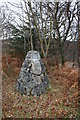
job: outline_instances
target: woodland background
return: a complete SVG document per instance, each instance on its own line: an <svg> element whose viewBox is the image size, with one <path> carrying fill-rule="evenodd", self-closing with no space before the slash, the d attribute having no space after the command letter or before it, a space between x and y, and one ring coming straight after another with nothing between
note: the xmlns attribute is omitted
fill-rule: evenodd
<svg viewBox="0 0 80 120"><path fill-rule="evenodd" d="M2 52L2 117L5 118L11 117L14 118L69 118L75 118L79 119L79 105L78 101L79 97L78 92L79 92L78 87L78 80L79 76L78 73L79 55L80 35L79 37L80 31L80 3L75 1L69 2L62 2L64 1L56 2L27 2L26 0L22 0L17 3L10 3L12 2L4 3L0 8L0 24L1 28ZM29 50L35 50L39 51L42 59L46 67L47 72L50 82L50 84L46 94L39 96L41 97L29 96L21 95L21 94L17 92L15 87L22 63L24 60L26 55Z"/></svg>

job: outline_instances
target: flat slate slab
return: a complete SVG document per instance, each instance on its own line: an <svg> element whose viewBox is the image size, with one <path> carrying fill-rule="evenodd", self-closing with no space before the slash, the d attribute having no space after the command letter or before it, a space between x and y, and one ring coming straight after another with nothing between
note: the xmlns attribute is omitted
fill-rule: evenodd
<svg viewBox="0 0 80 120"><path fill-rule="evenodd" d="M22 67L20 71L19 78L18 76L16 87L18 91L22 94L30 95L34 95L38 96L46 92L46 90L49 84L48 75L47 77L46 70L44 64L41 59L40 55L38 51L32 51L34 50L28 52L24 61L22 65Z"/></svg>

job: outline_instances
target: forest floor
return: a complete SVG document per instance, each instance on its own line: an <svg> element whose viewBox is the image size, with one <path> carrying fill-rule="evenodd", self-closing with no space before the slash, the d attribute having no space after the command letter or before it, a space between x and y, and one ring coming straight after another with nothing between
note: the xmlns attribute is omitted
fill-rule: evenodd
<svg viewBox="0 0 80 120"><path fill-rule="evenodd" d="M34 96L30 96L22 95L18 92L17 91L15 87L20 70L23 60L16 56L14 56L7 54L8 59L7 60L5 53L2 57L3 79L2 77L2 117L5 118L44 118L76 118L78 115L78 68L71 68L66 65L66 64L62 67L56 68L58 67L54 66L47 65L47 71L50 82L49 88L47 90L46 94L44 94L39 97ZM8 60L8 64L6 64L6 61ZM44 62L45 64L45 60L43 60Z"/></svg>

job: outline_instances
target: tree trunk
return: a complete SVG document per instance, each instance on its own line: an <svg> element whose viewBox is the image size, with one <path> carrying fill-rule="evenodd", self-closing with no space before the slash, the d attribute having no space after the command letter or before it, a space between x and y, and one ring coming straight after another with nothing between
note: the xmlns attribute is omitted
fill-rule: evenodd
<svg viewBox="0 0 80 120"><path fill-rule="evenodd" d="M60 47L61 58L61 62L63 66L65 62L64 51L62 47Z"/></svg>
<svg viewBox="0 0 80 120"><path fill-rule="evenodd" d="M59 42L59 47L61 58L61 64L64 65L65 61L64 49L62 48L64 47L63 44L64 43Z"/></svg>
<svg viewBox="0 0 80 120"><path fill-rule="evenodd" d="M25 36L25 32L23 30L24 34L24 50L26 56L26 41Z"/></svg>
<svg viewBox="0 0 80 120"><path fill-rule="evenodd" d="M30 38L31 46L31 50L33 50L33 46L32 35L32 30L30 25Z"/></svg>

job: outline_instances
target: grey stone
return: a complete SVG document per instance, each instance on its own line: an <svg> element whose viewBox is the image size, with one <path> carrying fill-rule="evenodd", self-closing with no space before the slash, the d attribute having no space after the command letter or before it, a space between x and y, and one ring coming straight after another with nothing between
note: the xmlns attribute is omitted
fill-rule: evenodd
<svg viewBox="0 0 80 120"><path fill-rule="evenodd" d="M20 87L20 91L23 95L24 93L24 87L22 83L21 83Z"/></svg>
<svg viewBox="0 0 80 120"><path fill-rule="evenodd" d="M39 75L41 74L41 66L39 60L36 60L36 62L34 61L32 61L31 65L32 63L31 73Z"/></svg>
<svg viewBox="0 0 80 120"><path fill-rule="evenodd" d="M41 83L41 77L39 76L35 76L34 79L35 84L37 85Z"/></svg>
<svg viewBox="0 0 80 120"><path fill-rule="evenodd" d="M29 95L30 95L31 89L32 88L27 87L27 89L25 90L27 90L26 94Z"/></svg>
<svg viewBox="0 0 80 120"><path fill-rule="evenodd" d="M40 96L41 94L41 89L39 87L35 87L32 91L32 93L31 91L32 95Z"/></svg>
<svg viewBox="0 0 80 120"><path fill-rule="evenodd" d="M43 93L45 93L49 83L49 81L48 77L46 73L46 69L43 62L42 61L40 57L40 56L39 52L35 51L29 51L27 54L25 59L22 65L22 68L21 68L19 76L17 82L16 86L17 90L21 92L23 94L30 95L30 94L38 96L42 94Z"/></svg>
<svg viewBox="0 0 80 120"><path fill-rule="evenodd" d="M46 91L46 89L44 83L41 83L39 87L41 88L41 93L45 93ZM47 87L47 86L46 85L46 87Z"/></svg>

